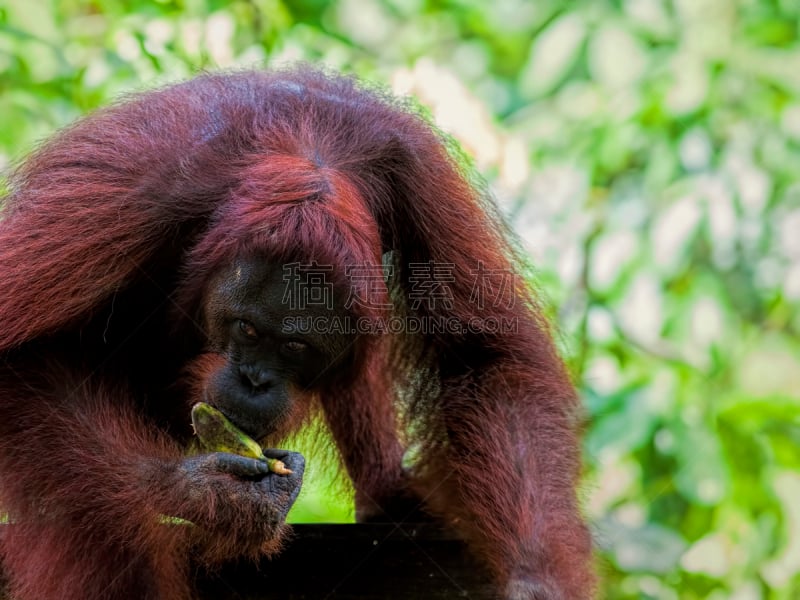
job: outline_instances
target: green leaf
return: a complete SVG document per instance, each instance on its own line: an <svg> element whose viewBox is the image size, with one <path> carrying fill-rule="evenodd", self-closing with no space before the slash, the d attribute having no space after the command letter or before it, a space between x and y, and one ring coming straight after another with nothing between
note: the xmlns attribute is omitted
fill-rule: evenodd
<svg viewBox="0 0 800 600"><path fill-rule="evenodd" d="M539 97L555 89L575 63L586 37L586 25L582 17L577 13L567 13L557 19L539 35L531 45L527 64L523 67L520 78L520 86L523 92L532 97Z"/></svg>

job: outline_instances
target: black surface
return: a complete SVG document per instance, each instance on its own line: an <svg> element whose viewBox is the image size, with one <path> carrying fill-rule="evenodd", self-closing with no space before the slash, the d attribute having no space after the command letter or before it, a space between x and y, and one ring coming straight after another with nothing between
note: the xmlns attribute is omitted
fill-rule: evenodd
<svg viewBox="0 0 800 600"><path fill-rule="evenodd" d="M242 564L225 567L215 578L206 578L201 583L203 600L257 600L272 599L301 600L364 600L451 599L466 598L478 600L495 598L485 572L467 553L462 542L432 524L342 524L338 525L295 525L293 537L278 557L255 566Z"/></svg>

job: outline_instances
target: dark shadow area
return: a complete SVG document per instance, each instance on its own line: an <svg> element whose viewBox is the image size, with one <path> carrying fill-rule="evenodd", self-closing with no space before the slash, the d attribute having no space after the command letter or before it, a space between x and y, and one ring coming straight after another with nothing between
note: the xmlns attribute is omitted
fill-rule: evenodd
<svg viewBox="0 0 800 600"><path fill-rule="evenodd" d="M205 577L199 582L203 600L262 600L271 599L294 600L425 600L468 598L476 600L494 598L488 576L467 552L463 543L452 534L432 524L356 524L312 525L295 525L293 538L278 557L255 566L248 564L228 565L216 577Z"/></svg>

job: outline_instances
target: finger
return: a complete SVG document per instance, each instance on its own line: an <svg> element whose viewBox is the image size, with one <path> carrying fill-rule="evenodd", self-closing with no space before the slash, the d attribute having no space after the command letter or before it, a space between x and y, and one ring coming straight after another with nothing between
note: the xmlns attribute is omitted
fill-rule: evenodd
<svg viewBox="0 0 800 600"><path fill-rule="evenodd" d="M302 454L295 452L287 452L281 459L286 467L292 471L297 476L301 477L304 471L305 465L305 459Z"/></svg>
<svg viewBox="0 0 800 600"><path fill-rule="evenodd" d="M291 453L289 450L282 449L268 448L262 448L262 452L267 458L283 460L287 456Z"/></svg>
<svg viewBox="0 0 800 600"><path fill-rule="evenodd" d="M265 478L262 482L266 489L273 493L281 493L288 494L291 498L290 502L294 502L303 480L305 465L305 459L301 454L294 452L288 452L281 459L284 463L285 467L291 470L291 474L285 475L273 475Z"/></svg>
<svg viewBox="0 0 800 600"><path fill-rule="evenodd" d="M221 472L241 477L255 477L264 475L270 472L267 463L261 460L250 458L228 453L214 453L216 469Z"/></svg>
<svg viewBox="0 0 800 600"><path fill-rule="evenodd" d="M301 475L304 469L305 463L304 457L299 453L283 449L265 448L262 451L264 455L271 459L277 459L282 461L286 467L295 473Z"/></svg>

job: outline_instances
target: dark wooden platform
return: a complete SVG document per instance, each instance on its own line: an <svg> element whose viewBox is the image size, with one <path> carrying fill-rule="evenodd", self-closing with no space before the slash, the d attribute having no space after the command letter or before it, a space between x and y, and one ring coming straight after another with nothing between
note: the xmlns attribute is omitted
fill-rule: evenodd
<svg viewBox="0 0 800 600"><path fill-rule="evenodd" d="M293 538L277 558L262 563L258 568L248 565L226 567L216 578L202 580L203 600L430 600L467 598L475 600L496 599L483 568L468 555L462 542L433 524L381 524L295 525Z"/></svg>

